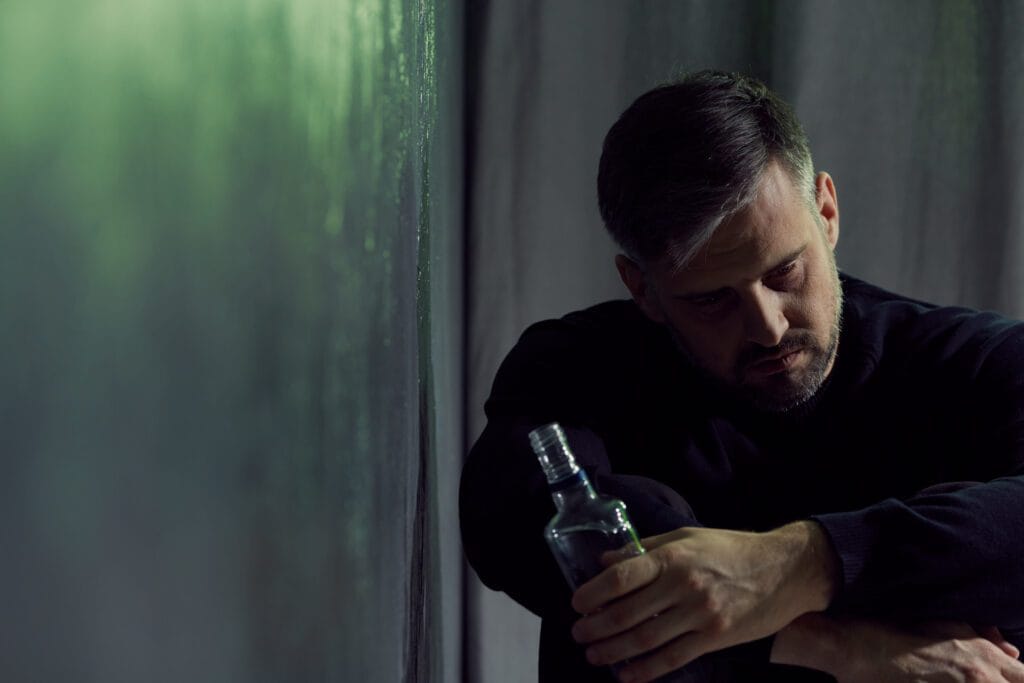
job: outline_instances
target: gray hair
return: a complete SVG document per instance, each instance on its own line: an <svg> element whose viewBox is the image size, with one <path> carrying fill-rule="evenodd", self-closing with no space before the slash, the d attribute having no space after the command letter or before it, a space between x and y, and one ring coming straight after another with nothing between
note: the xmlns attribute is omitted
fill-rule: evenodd
<svg viewBox="0 0 1024 683"><path fill-rule="evenodd" d="M641 95L620 117L605 137L598 175L598 199L602 218L614 241L635 261L642 265L663 262L673 269L684 268L724 221L749 205L756 197L761 178L772 160L780 164L812 208L816 202L813 165L807 138L791 107L756 79L744 75L702 70Z"/></svg>

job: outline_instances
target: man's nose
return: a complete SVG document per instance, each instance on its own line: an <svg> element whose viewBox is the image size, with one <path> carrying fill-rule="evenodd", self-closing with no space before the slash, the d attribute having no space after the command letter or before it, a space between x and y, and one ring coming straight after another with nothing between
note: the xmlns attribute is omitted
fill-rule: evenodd
<svg viewBox="0 0 1024 683"><path fill-rule="evenodd" d="M781 299L779 293L763 287L759 287L748 296L744 302L744 322L747 341L755 343L763 347L774 347L781 343L783 336L789 327L789 323L784 313Z"/></svg>

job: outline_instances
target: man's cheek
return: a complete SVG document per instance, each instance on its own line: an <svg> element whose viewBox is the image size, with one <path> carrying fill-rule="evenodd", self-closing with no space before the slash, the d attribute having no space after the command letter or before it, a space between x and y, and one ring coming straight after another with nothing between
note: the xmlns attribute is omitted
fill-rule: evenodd
<svg viewBox="0 0 1024 683"><path fill-rule="evenodd" d="M738 368L738 354L723 354L721 348L712 347L707 349L704 357L706 366L712 373L720 378L731 380L735 379Z"/></svg>

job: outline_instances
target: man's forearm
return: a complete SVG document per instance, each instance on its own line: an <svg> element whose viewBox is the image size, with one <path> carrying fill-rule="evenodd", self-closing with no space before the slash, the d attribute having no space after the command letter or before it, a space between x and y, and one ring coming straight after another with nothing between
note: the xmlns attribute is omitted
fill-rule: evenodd
<svg viewBox="0 0 1024 683"><path fill-rule="evenodd" d="M789 575L780 586L790 589L794 599L801 605L800 613L824 611L828 607L839 586L839 560L823 527L815 521L803 520L785 525L767 533L766 538L773 539L768 547L773 549L765 559L772 562L772 555L781 555L792 560L779 563Z"/></svg>
<svg viewBox="0 0 1024 683"><path fill-rule="evenodd" d="M837 659L843 657L842 646L843 640L842 627L834 620L820 613L811 613L803 614L775 635L770 656L771 663L798 666L822 671L831 672Z"/></svg>
<svg viewBox="0 0 1024 683"><path fill-rule="evenodd" d="M584 616L572 627L575 640L587 644L586 656L592 664L602 665L636 659L620 672L620 678L646 682L688 663L703 654L773 634L801 615L827 609L837 588L838 563L825 530L814 521L799 521L765 533L686 527L642 540L647 553L619 561L575 591L572 607Z"/></svg>
<svg viewBox="0 0 1024 683"><path fill-rule="evenodd" d="M886 622L860 619L836 619L820 613L808 613L793 621L775 636L770 662L818 670L831 674L841 683L875 683L879 681L971 680L981 672L985 675L977 680L1024 681L1024 666L1018 660L1020 652L993 627L977 630L966 624L948 621L923 622L914 627L896 626Z"/></svg>

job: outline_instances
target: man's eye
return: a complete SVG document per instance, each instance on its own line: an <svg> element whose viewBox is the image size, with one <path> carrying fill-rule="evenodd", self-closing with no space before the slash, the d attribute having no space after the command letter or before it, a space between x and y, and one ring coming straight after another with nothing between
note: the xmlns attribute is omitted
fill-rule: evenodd
<svg viewBox="0 0 1024 683"><path fill-rule="evenodd" d="M702 307L710 306L714 305L718 303L722 300L723 296L717 294L699 298L691 301L696 305Z"/></svg>
<svg viewBox="0 0 1024 683"><path fill-rule="evenodd" d="M787 287L792 286L794 278L797 274L797 262L792 262L772 272L767 282L772 288Z"/></svg>
<svg viewBox="0 0 1024 683"><path fill-rule="evenodd" d="M713 308L722 304L727 298L726 293L714 293L689 300L691 301L689 302L699 308L706 309Z"/></svg>
<svg viewBox="0 0 1024 683"><path fill-rule="evenodd" d="M784 276L790 273L794 270L796 266L796 261L786 265L781 268L777 269L774 274L776 276Z"/></svg>

